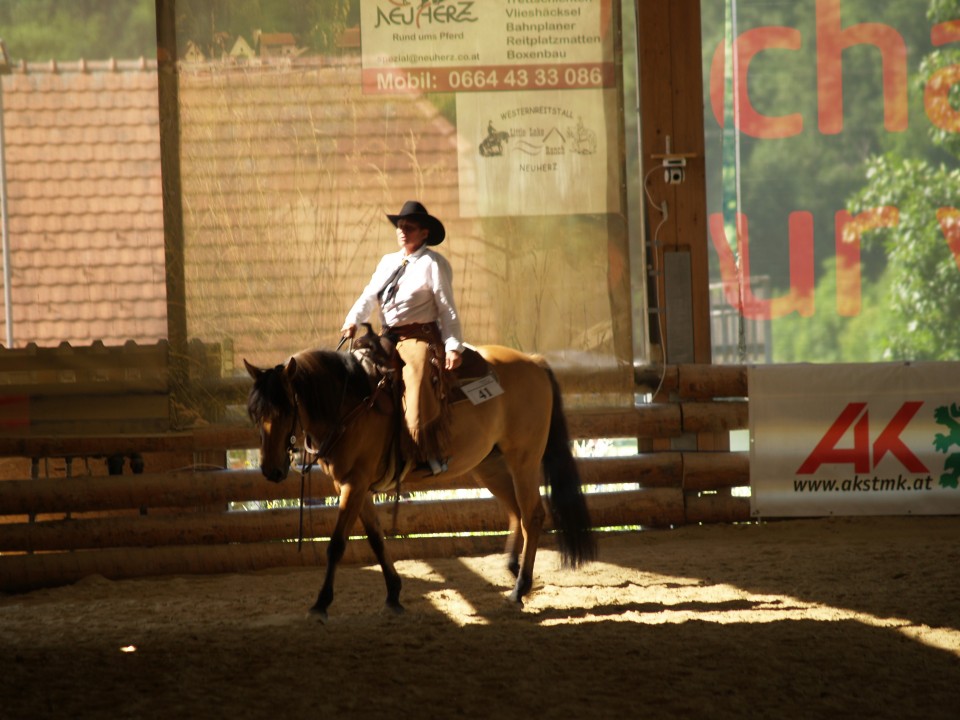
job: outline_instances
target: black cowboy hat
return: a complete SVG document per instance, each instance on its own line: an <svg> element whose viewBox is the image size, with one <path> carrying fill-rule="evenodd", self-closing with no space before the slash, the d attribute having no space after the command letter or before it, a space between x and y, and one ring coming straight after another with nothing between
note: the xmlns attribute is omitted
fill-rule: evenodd
<svg viewBox="0 0 960 720"><path fill-rule="evenodd" d="M425 207L418 201L406 201L398 214L386 214L389 220L396 227L400 219L408 219L428 229L429 233L425 245L434 246L439 244L445 239L445 229L441 221L428 213Z"/></svg>

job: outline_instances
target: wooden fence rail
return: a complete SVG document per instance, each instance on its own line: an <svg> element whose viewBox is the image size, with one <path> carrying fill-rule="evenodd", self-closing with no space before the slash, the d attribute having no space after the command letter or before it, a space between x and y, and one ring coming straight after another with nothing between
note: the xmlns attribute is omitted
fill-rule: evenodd
<svg viewBox="0 0 960 720"><path fill-rule="evenodd" d="M175 573L237 571L283 565L323 564L323 541L333 524L335 509L326 503L333 493L332 481L315 469L310 475L303 519L303 546L295 542L302 530L300 509L262 501L297 500L300 494L299 472L278 484L268 483L256 470L220 471L0 481L0 591L16 591L73 581L91 573L113 578ZM749 520L749 500L731 495L729 489L749 485L749 462L746 452L674 450L605 458L578 458L593 523L599 528L666 527L689 523ZM678 365L656 373L637 371L638 387L660 387L671 400L625 408L570 410L567 418L573 438L676 438L703 432L724 432L747 427L745 369ZM437 500L427 493L438 489L477 490L469 478L446 478L408 483L398 507L389 497L378 506L383 526L399 533L388 541L396 558L491 552L503 545L506 519L496 502L487 496ZM115 435L106 438L37 436L0 437L0 454L33 457L101 454L108 445L113 451L199 451L256 447L257 435L250 427L211 427L188 433ZM349 560L373 562L365 543L350 543ZM257 503L258 510L239 510L240 505Z"/></svg>

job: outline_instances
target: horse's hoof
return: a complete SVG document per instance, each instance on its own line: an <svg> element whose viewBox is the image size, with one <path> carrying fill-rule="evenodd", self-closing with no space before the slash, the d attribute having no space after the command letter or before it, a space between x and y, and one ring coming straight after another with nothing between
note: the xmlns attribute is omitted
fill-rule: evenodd
<svg viewBox="0 0 960 720"><path fill-rule="evenodd" d="M404 615L405 609L399 602L388 602L384 606L384 613L396 616Z"/></svg>
<svg viewBox="0 0 960 720"><path fill-rule="evenodd" d="M326 624L328 620L328 615L327 610L314 606L309 609L307 617L322 624Z"/></svg>
<svg viewBox="0 0 960 720"><path fill-rule="evenodd" d="M506 597L506 605L509 607L515 608L518 610L523 610L524 606L523 601L521 597L517 597L515 593L512 593Z"/></svg>

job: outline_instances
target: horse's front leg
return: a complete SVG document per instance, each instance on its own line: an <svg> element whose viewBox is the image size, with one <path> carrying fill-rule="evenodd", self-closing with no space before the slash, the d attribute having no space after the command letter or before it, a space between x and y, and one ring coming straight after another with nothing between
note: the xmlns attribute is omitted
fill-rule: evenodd
<svg viewBox="0 0 960 720"><path fill-rule="evenodd" d="M343 557L350 529L353 527L360 512L366 492L362 491L356 491L349 485L343 485L340 492L339 505L339 510L335 527L331 535L327 550L327 564L324 581L316 602L309 612L325 622L327 618L327 611L334 598L334 582L337 566Z"/></svg>
<svg viewBox="0 0 960 720"><path fill-rule="evenodd" d="M369 543L375 554L383 572L387 590L386 608L397 614L402 613L404 609L399 599L402 581L386 551L384 534L371 495L366 493L360 512L360 518L368 538Z"/></svg>

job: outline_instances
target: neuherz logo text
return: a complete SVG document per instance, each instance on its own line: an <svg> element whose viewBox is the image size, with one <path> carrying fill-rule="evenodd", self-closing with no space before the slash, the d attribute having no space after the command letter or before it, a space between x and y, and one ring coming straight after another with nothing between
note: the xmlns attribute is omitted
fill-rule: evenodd
<svg viewBox="0 0 960 720"><path fill-rule="evenodd" d="M390 0L386 5L378 6L375 28L379 28L383 25L390 26L398 26L417 29L434 24L444 25L477 22L478 18L473 15L472 8L475 2L463 0L452 2L441 0L423 0L418 6L405 1Z"/></svg>

